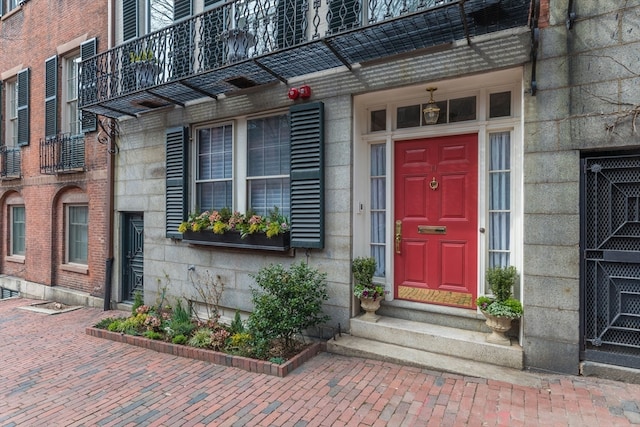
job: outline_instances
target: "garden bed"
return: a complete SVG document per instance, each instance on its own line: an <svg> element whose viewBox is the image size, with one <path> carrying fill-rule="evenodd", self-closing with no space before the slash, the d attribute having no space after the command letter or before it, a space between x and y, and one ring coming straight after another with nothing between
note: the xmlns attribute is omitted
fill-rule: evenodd
<svg viewBox="0 0 640 427"><path fill-rule="evenodd" d="M238 368L246 371L276 376L284 377L325 349L326 345L322 342L313 343L307 346L299 353L282 364L278 364L263 360L254 359L206 349L177 344L159 340L154 340L140 336L130 335L117 332L113 332L93 327L86 327L86 333L91 336L128 344L156 351L162 353L199 360L219 365Z"/></svg>

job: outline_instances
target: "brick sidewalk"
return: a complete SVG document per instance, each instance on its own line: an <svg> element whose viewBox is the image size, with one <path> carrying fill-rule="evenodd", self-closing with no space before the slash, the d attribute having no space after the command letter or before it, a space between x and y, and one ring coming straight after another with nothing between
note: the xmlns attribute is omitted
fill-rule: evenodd
<svg viewBox="0 0 640 427"><path fill-rule="evenodd" d="M140 348L87 336L84 328L113 313L87 308L51 316L18 309L33 302L21 299L0 300L0 426L363 426L622 426L640 422L640 385L570 376L539 376L541 388L440 373L358 358L351 358L322 353L283 379L158 353Z"/></svg>

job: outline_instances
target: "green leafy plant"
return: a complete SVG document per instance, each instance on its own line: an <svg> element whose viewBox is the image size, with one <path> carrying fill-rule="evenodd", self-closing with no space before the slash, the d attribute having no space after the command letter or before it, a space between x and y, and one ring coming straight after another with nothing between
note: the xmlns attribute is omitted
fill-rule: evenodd
<svg viewBox="0 0 640 427"><path fill-rule="evenodd" d="M156 62L156 59L153 51L149 49L145 50L143 50L139 52L130 52L129 54L129 58L131 63L142 62Z"/></svg>
<svg viewBox="0 0 640 427"><path fill-rule="evenodd" d="M186 344L188 340L187 336L179 334L174 336L171 341L174 344L178 344L182 345Z"/></svg>
<svg viewBox="0 0 640 427"><path fill-rule="evenodd" d="M132 314L136 314L138 307L144 305L143 296L142 292L140 290L136 290L134 293L134 301L131 309L132 313Z"/></svg>
<svg viewBox="0 0 640 427"><path fill-rule="evenodd" d="M273 207L266 216L258 215L250 211L244 214L237 212L232 212L229 208L224 208L219 210L209 210L189 214L187 221L182 222L177 230L181 233L188 231L200 232L208 231L218 234L223 234L229 231L239 231L242 237L256 233L265 233L270 238L289 231L290 227L288 218L280 213L278 207Z"/></svg>
<svg viewBox="0 0 640 427"><path fill-rule="evenodd" d="M326 288L326 273L321 273L316 269L310 267L301 261L287 269L280 264L264 267L252 276L255 280L258 287L251 287L254 310L250 315L248 321L248 329L254 337L254 341L256 356L263 358L267 357L269 349L274 340L281 340L283 352L291 351L295 348L296 342L293 337L307 328L316 326L329 320L329 316L322 313L322 303L328 299Z"/></svg>
<svg viewBox="0 0 640 427"><path fill-rule="evenodd" d="M235 314L234 318L229 327L229 331L232 335L237 334L239 334L245 332L245 327L244 323L241 318L239 311L236 311Z"/></svg>
<svg viewBox="0 0 640 427"><path fill-rule="evenodd" d="M485 277L493 295L492 297L484 296L477 298L476 303L480 310L488 314L498 317L507 317L513 319L520 318L523 314L523 308L521 302L512 297L512 289L519 279L519 274L514 266L496 267L487 270Z"/></svg>
<svg viewBox="0 0 640 427"><path fill-rule="evenodd" d="M193 336L189 339L188 344L193 347L202 348L210 347L212 343L212 337L213 331L209 328L199 328L194 332Z"/></svg>
<svg viewBox="0 0 640 427"><path fill-rule="evenodd" d="M356 257L352 263L352 271L354 278L354 295L358 298L372 298L374 301L384 296L385 292L383 286L373 283L373 279L376 268L376 260L372 257Z"/></svg>
<svg viewBox="0 0 640 427"><path fill-rule="evenodd" d="M147 338L155 340L161 340L165 337L160 332L154 331L147 331L143 333L143 337L144 336Z"/></svg>

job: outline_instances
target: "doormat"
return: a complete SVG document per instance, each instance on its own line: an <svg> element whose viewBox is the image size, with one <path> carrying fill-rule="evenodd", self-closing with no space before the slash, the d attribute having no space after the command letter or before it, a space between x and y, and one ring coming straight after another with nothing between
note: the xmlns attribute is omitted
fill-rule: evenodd
<svg viewBox="0 0 640 427"><path fill-rule="evenodd" d="M473 308L474 303L472 294L448 291L435 290L402 286L398 286L398 298L425 303L430 303L468 308Z"/></svg>

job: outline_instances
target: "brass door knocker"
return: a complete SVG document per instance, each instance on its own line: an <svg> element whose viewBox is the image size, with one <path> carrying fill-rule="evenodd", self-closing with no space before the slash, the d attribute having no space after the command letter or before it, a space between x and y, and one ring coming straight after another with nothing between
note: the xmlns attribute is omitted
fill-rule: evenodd
<svg viewBox="0 0 640 427"><path fill-rule="evenodd" d="M430 185L430 188L435 191L438 187L438 182L437 182L435 177L433 177L432 180L429 185Z"/></svg>

